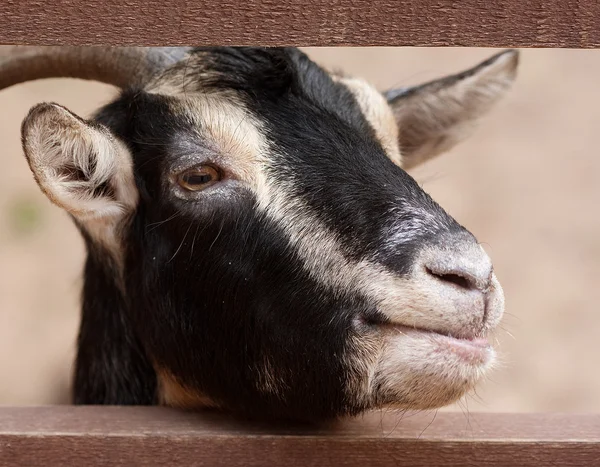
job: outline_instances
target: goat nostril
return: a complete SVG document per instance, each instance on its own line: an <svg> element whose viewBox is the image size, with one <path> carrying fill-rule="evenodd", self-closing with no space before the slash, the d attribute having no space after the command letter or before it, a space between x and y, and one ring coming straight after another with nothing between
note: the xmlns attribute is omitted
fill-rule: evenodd
<svg viewBox="0 0 600 467"><path fill-rule="evenodd" d="M468 274L461 271L451 272L438 272L426 267L427 272L434 277L439 280L447 283L452 284L458 287L466 290L479 289L476 279Z"/></svg>
<svg viewBox="0 0 600 467"><path fill-rule="evenodd" d="M473 286L469 280L459 275L455 274L445 274L437 275L439 274L434 274L437 278L445 282L452 283L462 288L469 289L473 288Z"/></svg>
<svg viewBox="0 0 600 467"><path fill-rule="evenodd" d="M419 262L422 271L428 274L431 279L435 279L439 285L443 284L448 287L458 288L464 292L478 291L486 294L490 286L493 275L493 267L489 258L476 242L464 242L459 239L450 246L450 240L446 241L447 246L443 248L432 248L425 250Z"/></svg>

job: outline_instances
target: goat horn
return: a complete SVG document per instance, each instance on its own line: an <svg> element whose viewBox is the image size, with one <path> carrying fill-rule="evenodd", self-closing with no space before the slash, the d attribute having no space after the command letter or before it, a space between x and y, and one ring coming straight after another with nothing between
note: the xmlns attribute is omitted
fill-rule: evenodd
<svg viewBox="0 0 600 467"><path fill-rule="evenodd" d="M145 84L155 73L170 66L180 60L190 51L190 47L122 47L112 48L108 47L16 46L0 46L0 90L22 82L44 78L67 77L93 80L117 86L121 88Z"/></svg>

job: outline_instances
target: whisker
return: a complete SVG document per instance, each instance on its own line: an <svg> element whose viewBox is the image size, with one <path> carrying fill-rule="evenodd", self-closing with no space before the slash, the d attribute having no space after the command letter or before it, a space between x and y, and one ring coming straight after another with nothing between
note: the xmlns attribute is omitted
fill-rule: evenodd
<svg viewBox="0 0 600 467"><path fill-rule="evenodd" d="M505 311L503 315L506 319L506 317L517 320L518 322L522 322L522 319L518 316L516 315Z"/></svg>
<svg viewBox="0 0 600 467"><path fill-rule="evenodd" d="M514 340L517 340L515 336L509 331L505 328L501 326L500 329L510 337Z"/></svg>
<svg viewBox="0 0 600 467"><path fill-rule="evenodd" d="M474 388L472 393L470 393L467 395L473 399L473 400L481 405L485 406L486 408L489 407L489 404L486 404L486 403L480 395L478 394L476 389Z"/></svg>
<svg viewBox="0 0 600 467"><path fill-rule="evenodd" d="M419 183L419 184L422 188L426 184L435 182L435 181L443 179L446 175L445 173L441 172L436 172L420 177L418 177Z"/></svg>
<svg viewBox="0 0 600 467"><path fill-rule="evenodd" d="M470 432L472 432L472 427L470 421L470 413L468 405L468 399L465 397L463 400L465 405L466 413L467 426L467 430Z"/></svg>
<svg viewBox="0 0 600 467"><path fill-rule="evenodd" d="M221 222L220 228L218 233L214 240L213 241L208 249L209 253L216 242L220 235L222 231L224 224L224 218Z"/></svg>
<svg viewBox="0 0 600 467"><path fill-rule="evenodd" d="M423 430L420 434L417 439L420 439L426 430L432 425L436 418L438 413L438 409L436 409L434 415L432 419L428 424Z"/></svg>
<svg viewBox="0 0 600 467"><path fill-rule="evenodd" d="M490 250L490 254L493 254L493 247L488 242L484 242L482 241L477 243L482 246L486 246Z"/></svg>
<svg viewBox="0 0 600 467"><path fill-rule="evenodd" d="M175 252L173 256L168 260L166 264L170 263L176 256L182 247L193 224L193 221L189 226L178 248Z"/></svg>
<svg viewBox="0 0 600 467"><path fill-rule="evenodd" d="M394 426L390 432L383 436L386 438L392 435L396 428L397 428L407 412L407 409L403 409L400 416L397 420ZM390 409L385 409L388 410Z"/></svg>
<svg viewBox="0 0 600 467"><path fill-rule="evenodd" d="M196 229L196 230L193 236L191 248L190 257L191 258L193 254L196 238L198 234L199 229L201 224L199 223L198 222Z"/></svg>
<svg viewBox="0 0 600 467"><path fill-rule="evenodd" d="M149 224L146 227L146 234L147 234L156 228L180 215L181 215L181 211L178 211L167 219L157 222ZM148 230L148 227L152 227L152 228Z"/></svg>

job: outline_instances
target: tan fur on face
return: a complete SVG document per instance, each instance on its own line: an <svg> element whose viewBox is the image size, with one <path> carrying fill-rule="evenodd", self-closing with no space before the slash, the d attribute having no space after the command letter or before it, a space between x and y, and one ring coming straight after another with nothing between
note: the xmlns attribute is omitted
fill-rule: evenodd
<svg viewBox="0 0 600 467"><path fill-rule="evenodd" d="M368 122L374 130L378 139L389 158L398 165L402 165L399 144L398 125L391 109L382 94L366 82L360 79L347 77L332 76L333 80L341 83L348 88L355 98Z"/></svg>
<svg viewBox="0 0 600 467"><path fill-rule="evenodd" d="M160 404L165 406L182 408L187 409L214 408L218 407L216 403L206 396L198 392L187 387L179 381L168 370L162 369L158 369L157 375L159 398Z"/></svg>
<svg viewBox="0 0 600 467"><path fill-rule="evenodd" d="M268 144L262 124L255 116L248 111L242 102L233 92L204 94L192 93L186 95L178 93L177 98L171 101L170 108L173 114L189 120L197 134L198 140L210 144L212 156L216 158L215 162L235 179L242 181L259 197L265 197L266 181L265 169L268 158Z"/></svg>

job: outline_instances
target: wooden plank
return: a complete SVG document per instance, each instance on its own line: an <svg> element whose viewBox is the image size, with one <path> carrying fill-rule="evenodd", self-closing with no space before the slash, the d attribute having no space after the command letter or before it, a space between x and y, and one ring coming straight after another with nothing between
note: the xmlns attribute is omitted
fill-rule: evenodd
<svg viewBox="0 0 600 467"><path fill-rule="evenodd" d="M398 413L374 413L358 419L319 426L253 423L210 412L192 414L158 407L86 407L58 406L29 408L0 408L0 465L47 466L79 465L94 466L168 465L251 466L279 465L308 467L313 466L474 466L481 467L501 465L538 466L561 465L600 466L600 415L530 414L478 414L437 413L421 413L402 416Z"/></svg>
<svg viewBox="0 0 600 467"><path fill-rule="evenodd" d="M0 44L79 45L220 45L373 46L482 46L505 47L568 47L595 48L600 46L600 3L596 0L436 0L140 0L3 0L0 4Z"/></svg>

